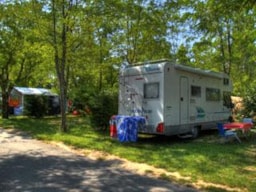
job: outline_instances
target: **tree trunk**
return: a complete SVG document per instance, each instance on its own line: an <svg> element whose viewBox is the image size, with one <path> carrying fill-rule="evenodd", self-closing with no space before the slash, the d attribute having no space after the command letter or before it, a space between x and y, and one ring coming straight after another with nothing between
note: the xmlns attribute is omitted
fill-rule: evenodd
<svg viewBox="0 0 256 192"><path fill-rule="evenodd" d="M228 22L227 33L227 42L228 46L227 44L228 52L228 64L229 64L228 68L226 72L229 76L230 75L232 66L232 56L233 58L232 53L232 36L230 26Z"/></svg>
<svg viewBox="0 0 256 192"><path fill-rule="evenodd" d="M8 101L9 95L8 91L2 91L2 118L4 119L8 119L9 117L9 108Z"/></svg>
<svg viewBox="0 0 256 192"><path fill-rule="evenodd" d="M52 1L53 11L53 43L55 54L55 66L59 84L60 96L61 119L61 121L60 132L67 132L66 115L66 102L67 88L65 80L66 51L66 46L67 48L66 41L66 27L65 23L62 23L62 27L61 46L60 45L61 51L59 51L57 38L58 38L57 27L57 15L56 4L55 0ZM65 21L65 14L64 10L65 8L64 3L63 1L62 8L62 16ZM61 59L59 56L59 52L61 53Z"/></svg>
<svg viewBox="0 0 256 192"><path fill-rule="evenodd" d="M9 106L8 102L9 96L9 91L8 87L9 81L9 62L4 66L2 67L1 72L1 82L2 98L2 118L4 119L8 119L9 117Z"/></svg>
<svg viewBox="0 0 256 192"><path fill-rule="evenodd" d="M60 81L60 99L61 115L61 128L60 128L62 132L67 132L66 114L66 104L67 102L66 95L65 91L66 93L65 86L66 88L65 83L65 81L63 81L63 78L60 78L59 83Z"/></svg>

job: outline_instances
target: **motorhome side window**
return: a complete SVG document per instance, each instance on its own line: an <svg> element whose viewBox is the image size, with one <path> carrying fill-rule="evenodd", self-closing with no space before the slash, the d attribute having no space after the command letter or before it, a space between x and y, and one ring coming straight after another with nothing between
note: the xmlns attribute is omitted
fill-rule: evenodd
<svg viewBox="0 0 256 192"><path fill-rule="evenodd" d="M221 97L220 93L220 89L214 88L206 88L206 101L220 101Z"/></svg>
<svg viewBox="0 0 256 192"><path fill-rule="evenodd" d="M192 84L191 89L191 96L196 97L201 97L201 87L197 86L193 86Z"/></svg>
<svg viewBox="0 0 256 192"><path fill-rule="evenodd" d="M144 98L148 99L152 99L159 98L159 82L154 82L156 83L148 83L144 84Z"/></svg>

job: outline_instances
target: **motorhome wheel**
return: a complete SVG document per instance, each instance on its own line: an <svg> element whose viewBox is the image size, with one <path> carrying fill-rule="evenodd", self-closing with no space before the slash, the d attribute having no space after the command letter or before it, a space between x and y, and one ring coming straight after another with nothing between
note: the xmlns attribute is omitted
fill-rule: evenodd
<svg viewBox="0 0 256 192"><path fill-rule="evenodd" d="M192 138L197 138L199 134L199 127L196 127L196 126L191 129Z"/></svg>

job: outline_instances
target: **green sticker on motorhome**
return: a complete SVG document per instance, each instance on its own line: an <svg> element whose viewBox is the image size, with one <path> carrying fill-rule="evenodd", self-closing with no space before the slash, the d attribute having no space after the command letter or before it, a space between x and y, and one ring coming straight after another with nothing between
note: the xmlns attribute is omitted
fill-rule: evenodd
<svg viewBox="0 0 256 192"><path fill-rule="evenodd" d="M197 114L197 118L204 118L205 116L205 112L203 108L201 107L196 107Z"/></svg>

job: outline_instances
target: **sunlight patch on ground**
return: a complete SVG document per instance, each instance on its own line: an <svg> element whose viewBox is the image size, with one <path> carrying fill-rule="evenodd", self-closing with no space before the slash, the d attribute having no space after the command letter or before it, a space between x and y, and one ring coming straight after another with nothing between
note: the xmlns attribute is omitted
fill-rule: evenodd
<svg viewBox="0 0 256 192"><path fill-rule="evenodd" d="M194 186L199 189L206 188L211 188L209 187L213 188L220 189L227 191L238 192L245 192L249 191L246 189L236 188L232 188L228 186L224 185L211 183L205 182L201 180L200 180L195 183L193 183L193 187Z"/></svg>

